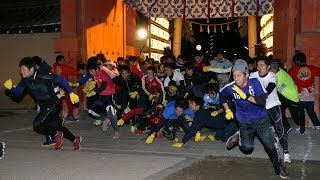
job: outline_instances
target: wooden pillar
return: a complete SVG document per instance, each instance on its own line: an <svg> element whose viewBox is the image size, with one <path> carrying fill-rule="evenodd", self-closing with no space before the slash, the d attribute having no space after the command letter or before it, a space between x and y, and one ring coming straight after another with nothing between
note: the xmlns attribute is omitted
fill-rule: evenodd
<svg viewBox="0 0 320 180"><path fill-rule="evenodd" d="M181 54L181 44L182 28L182 18L177 18L175 19L174 20L174 28L173 45L173 53L175 56L176 57Z"/></svg>
<svg viewBox="0 0 320 180"><path fill-rule="evenodd" d="M307 58L307 64L313 65L319 67L320 67L320 35L319 31L320 27L320 10L319 12L320 5L319 1L315 0L297 0L297 4L299 8L297 8L297 14L296 18L299 22L297 27L296 40L296 49L304 52ZM314 84L315 82L315 110L319 118L320 112L320 108L319 101L320 97L319 91L320 93L320 85L319 78L316 78Z"/></svg>
<svg viewBox="0 0 320 180"><path fill-rule="evenodd" d="M255 57L255 46L257 43L257 23L256 16L249 16L248 19L248 40L249 56L251 57Z"/></svg>
<svg viewBox="0 0 320 180"><path fill-rule="evenodd" d="M274 6L274 16L273 21L274 19L273 44L273 53L274 57L280 60L283 66L287 65L287 68L290 68L292 64L292 58L294 54L295 48L295 23L296 9L296 5L295 0L284 0L280 1L275 1Z"/></svg>
<svg viewBox="0 0 320 180"><path fill-rule="evenodd" d="M273 34L274 38L274 44L273 48L274 52L274 57L281 60L284 65L286 61L288 65L287 68L290 68L292 65L292 59L295 50L299 50L305 53L307 60L307 64L314 65L320 67L320 35L319 33L320 25L319 21L320 13L318 10L320 7L320 3L316 0L283 0L279 1L274 1L274 30ZM320 106L319 108L319 87L319 78L316 78L315 83L315 110L319 117ZM306 126L312 125L309 118L307 118Z"/></svg>

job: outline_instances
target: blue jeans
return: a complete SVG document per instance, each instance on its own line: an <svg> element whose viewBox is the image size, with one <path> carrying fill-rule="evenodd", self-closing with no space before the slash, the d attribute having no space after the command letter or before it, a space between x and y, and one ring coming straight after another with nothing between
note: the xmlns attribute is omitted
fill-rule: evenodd
<svg viewBox="0 0 320 180"><path fill-rule="evenodd" d="M311 120L314 126L320 126L320 122L317 116L317 115L314 110L314 101L301 101L300 106L299 104L299 109L301 113L301 115L303 126L305 126L305 114L304 109L306 109L307 113Z"/></svg>
<svg viewBox="0 0 320 180"><path fill-rule="evenodd" d="M239 146L241 151L245 154L250 154L253 152L254 148L254 140L255 136L257 136L262 144L272 163L276 173L277 175L280 171L280 167L282 167L282 164L280 156L278 151L276 147L275 141L271 131L271 124L268 115L264 117L263 117L255 122L240 122L239 127L240 125L240 131Z"/></svg>

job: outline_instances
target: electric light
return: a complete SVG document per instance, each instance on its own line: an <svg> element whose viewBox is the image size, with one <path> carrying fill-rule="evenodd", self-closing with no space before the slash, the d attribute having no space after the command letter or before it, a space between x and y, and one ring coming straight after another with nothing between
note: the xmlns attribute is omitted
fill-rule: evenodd
<svg viewBox="0 0 320 180"><path fill-rule="evenodd" d="M137 34L140 39L145 39L146 38L148 34L147 30L143 29L139 29L138 31L137 29Z"/></svg>

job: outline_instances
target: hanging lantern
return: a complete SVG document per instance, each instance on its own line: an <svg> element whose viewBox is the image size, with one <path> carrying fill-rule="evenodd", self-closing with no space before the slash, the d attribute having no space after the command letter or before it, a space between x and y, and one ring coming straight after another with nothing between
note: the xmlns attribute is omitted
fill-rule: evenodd
<svg viewBox="0 0 320 180"><path fill-rule="evenodd" d="M213 26L213 33L216 33L217 32L216 27L217 26Z"/></svg>
<svg viewBox="0 0 320 180"><path fill-rule="evenodd" d="M200 32L203 32L203 27L204 26L200 25Z"/></svg>
<svg viewBox="0 0 320 180"><path fill-rule="evenodd" d="M207 29L207 33L210 34L210 26L208 26Z"/></svg>
<svg viewBox="0 0 320 180"><path fill-rule="evenodd" d="M227 31L230 31L230 26L228 22L227 27Z"/></svg>

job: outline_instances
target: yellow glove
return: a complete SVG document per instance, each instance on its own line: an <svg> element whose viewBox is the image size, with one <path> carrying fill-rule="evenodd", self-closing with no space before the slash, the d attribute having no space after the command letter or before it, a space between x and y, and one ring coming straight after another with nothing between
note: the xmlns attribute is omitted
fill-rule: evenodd
<svg viewBox="0 0 320 180"><path fill-rule="evenodd" d="M208 137L210 140L211 141L215 141L216 140L214 136L212 135L208 135Z"/></svg>
<svg viewBox="0 0 320 180"><path fill-rule="evenodd" d="M232 88L240 97L242 99L247 100L247 96L238 86L234 85Z"/></svg>
<svg viewBox="0 0 320 180"><path fill-rule="evenodd" d="M132 97L132 99L136 98L137 94L138 96L138 92L136 91L134 92L129 93L131 99Z"/></svg>
<svg viewBox="0 0 320 180"><path fill-rule="evenodd" d="M201 140L201 133L198 131L196 134L195 138L195 142L200 142Z"/></svg>
<svg viewBox="0 0 320 180"><path fill-rule="evenodd" d="M65 91L61 88L59 89L60 93L61 96L65 96Z"/></svg>
<svg viewBox="0 0 320 180"><path fill-rule="evenodd" d="M4 87L9 90L11 90L13 86L13 83L11 79L9 79L4 82Z"/></svg>
<svg viewBox="0 0 320 180"><path fill-rule="evenodd" d="M79 101L79 96L75 94L73 92L69 94L71 102L72 102L72 104L78 103Z"/></svg>
<svg viewBox="0 0 320 180"><path fill-rule="evenodd" d="M191 120L192 122L192 118L188 115L185 115L184 117L186 121L190 122Z"/></svg>
<svg viewBox="0 0 320 180"><path fill-rule="evenodd" d="M172 145L172 147L179 148L181 148L183 145L183 143L176 143Z"/></svg>
<svg viewBox="0 0 320 180"><path fill-rule="evenodd" d="M184 98L186 98L189 94L190 93L185 93Z"/></svg>
<svg viewBox="0 0 320 180"><path fill-rule="evenodd" d="M149 96L149 101L151 101L154 97L153 93L152 95L151 93Z"/></svg>
<svg viewBox="0 0 320 180"><path fill-rule="evenodd" d="M117 123L117 126L123 126L124 124L124 120L123 119L119 119Z"/></svg>
<svg viewBox="0 0 320 180"><path fill-rule="evenodd" d="M219 114L218 111L213 111L211 114L211 116L215 117L216 116Z"/></svg>
<svg viewBox="0 0 320 180"><path fill-rule="evenodd" d="M210 71L210 67L208 66L204 66L203 68L203 72L209 72Z"/></svg>
<svg viewBox="0 0 320 180"><path fill-rule="evenodd" d="M151 134L146 140L146 144L151 144L152 143L155 136L156 135Z"/></svg>
<svg viewBox="0 0 320 180"><path fill-rule="evenodd" d="M88 85L86 85L88 89L88 91L92 91L96 86L96 81L93 80L89 82Z"/></svg>
<svg viewBox="0 0 320 180"><path fill-rule="evenodd" d="M212 79L208 82L213 84L216 83L218 82L213 79Z"/></svg>
<svg viewBox="0 0 320 180"><path fill-rule="evenodd" d="M78 83L73 83L69 82L70 86L76 88L77 88L81 85Z"/></svg>
<svg viewBox="0 0 320 180"><path fill-rule="evenodd" d="M164 105L162 106L166 106L168 102L167 100L163 100L162 104Z"/></svg>
<svg viewBox="0 0 320 180"><path fill-rule="evenodd" d="M95 91L91 91L86 93L86 97L91 97L97 94L96 93Z"/></svg>
<svg viewBox="0 0 320 180"><path fill-rule="evenodd" d="M202 138L200 140L201 142L205 140L206 138L206 136L204 135L200 137Z"/></svg>
<svg viewBox="0 0 320 180"><path fill-rule="evenodd" d="M225 116L226 119L229 120L234 118L234 116L233 112L229 109L228 109L224 112L226 113Z"/></svg>
<svg viewBox="0 0 320 180"><path fill-rule="evenodd" d="M89 91L87 86L86 86L82 89L83 93L87 93Z"/></svg>
<svg viewBox="0 0 320 180"><path fill-rule="evenodd" d="M180 140L176 137L174 140L174 142L178 143L179 141Z"/></svg>

